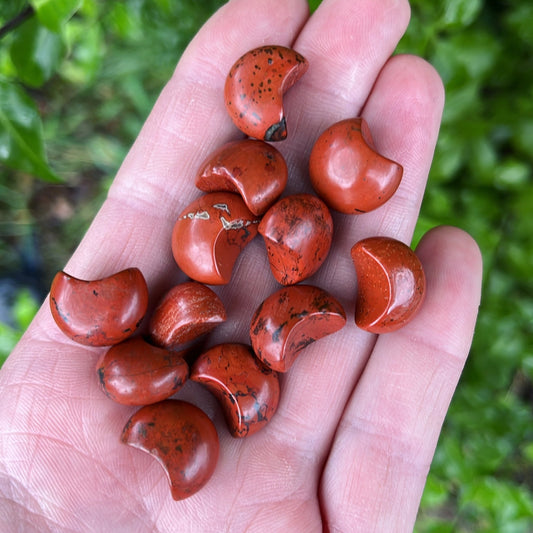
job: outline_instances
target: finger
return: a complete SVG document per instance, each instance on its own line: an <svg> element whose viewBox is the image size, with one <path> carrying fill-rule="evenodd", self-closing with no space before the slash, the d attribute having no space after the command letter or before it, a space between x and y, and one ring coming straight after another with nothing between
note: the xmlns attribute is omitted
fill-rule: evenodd
<svg viewBox="0 0 533 533"><path fill-rule="evenodd" d="M412 531L421 495L445 414L461 373L471 342L480 298L482 266L479 248L466 233L454 228L442 227L429 232L422 240L417 251L427 274L427 297L419 313L412 322L399 331L381 336L342 418L324 472L320 489L325 519L330 531Z"/></svg>
<svg viewBox="0 0 533 533"><path fill-rule="evenodd" d="M158 279L171 268L175 269L169 246L172 227L179 212L199 193L194 187L194 176L202 160L216 147L240 135L230 120L224 107L223 88L227 73L235 60L247 50L268 42L290 45L308 15L307 3L303 0L253 0L233 0L221 8L190 44L183 56L172 78L162 92L132 149L123 164L109 192L109 196L67 268L80 277L92 277L125 266L139 266L149 279Z"/></svg>
<svg viewBox="0 0 533 533"><path fill-rule="evenodd" d="M402 0L387 0L376 2L369 0L324 0L310 19L294 44L295 48L307 58L310 64L308 71L295 89L286 94L287 117L290 139L281 149L286 150L289 167L294 170L293 174L300 177L289 184L289 188L308 187L307 178L308 157L315 140L324 129L339 120L359 115L380 71L395 49L408 24L410 15L409 2Z"/></svg>
<svg viewBox="0 0 533 533"><path fill-rule="evenodd" d="M340 416L369 356L375 337L356 328L354 318L356 277L349 250L358 239L371 235L384 234L409 242L413 226L416 220L437 136L443 104L442 82L432 67L417 58L404 56L393 58L382 70L363 110L376 132L375 142L388 156L404 163L404 175L398 196L374 212L356 217L336 214L335 239L336 255L330 258L312 281L339 298L347 313L347 324L341 331L310 346L303 351L284 381L282 402L276 416L283 422L284 438L301 446L304 453L325 454L328 450Z"/></svg>

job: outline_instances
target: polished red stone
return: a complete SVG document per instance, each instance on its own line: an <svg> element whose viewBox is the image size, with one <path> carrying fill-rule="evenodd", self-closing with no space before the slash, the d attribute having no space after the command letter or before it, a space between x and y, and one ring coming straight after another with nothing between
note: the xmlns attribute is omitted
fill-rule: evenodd
<svg viewBox="0 0 533 533"><path fill-rule="evenodd" d="M286 121L283 108L283 94L303 76L308 67L308 62L303 56L291 49L281 46L264 46L251 50L238 59L231 69L226 80L224 93L226 108L235 125L248 136L267 141L281 141L287 137Z"/></svg>
<svg viewBox="0 0 533 533"><path fill-rule="evenodd" d="M212 422L202 410L192 404L178 400L164 400L164 401L143 407L132 416L124 428L121 438L122 442L152 455L164 469L169 480L173 500L182 500L198 492L210 479L216 467L219 453L219 442L216 430Z"/></svg>
<svg viewBox="0 0 533 533"><path fill-rule="evenodd" d="M406 244L388 237L372 237L360 241L353 246L351 252L356 271L358 284L355 317L355 321L358 327L373 333L385 333L397 330L406 324L414 317L424 300L426 285L424 270L417 256Z"/></svg>
<svg viewBox="0 0 533 533"><path fill-rule="evenodd" d="M273 416L278 406L280 390L278 377L277 373L267 368L256 359L251 348L243 344L228 343L218 345L200 355L192 367L190 379L204 384L214 395L218 400L224 412L229 430L233 437L243 437L253 434L265 426Z"/></svg>
<svg viewBox="0 0 533 533"><path fill-rule="evenodd" d="M192 279L203 283L215 285L227 284L230 280L234 264L241 251L257 234L257 217L250 212L239 195L226 192L216 192L206 194L191 203L179 216L172 233L172 251L178 266Z"/></svg>
<svg viewBox="0 0 533 533"><path fill-rule="evenodd" d="M287 166L283 157L279 151L272 146L260 140L244 139L225 144L207 158L201 166L196 178L196 186L204 192L223 191L239 193L252 213L256 215L261 215L276 201L283 191L287 183L288 173Z"/></svg>
<svg viewBox="0 0 533 533"><path fill-rule="evenodd" d="M333 230L333 222L328 207L318 198L309 194L295 194L281 199L268 210L259 224L258 230L265 240L271 271L277 281L284 285L292 285L304 280L316 272L327 257L332 242Z"/></svg>
<svg viewBox="0 0 533 533"><path fill-rule="evenodd" d="M74 278L62 271L57 273L52 282L50 294L50 306L52 315L59 328L71 339L81 344L92 346L106 346L116 344L131 336L137 329L146 312L148 304L148 291L146 282L140 270L136 268L129 268L102 279L89 281Z"/></svg>
<svg viewBox="0 0 533 533"><path fill-rule="evenodd" d="M326 129L317 140L310 155L309 168L311 183L317 194L332 208L344 213L351 214L365 213L379 207L391 197L399 186L403 173L403 168L397 163L379 154L376 150L367 124L363 118L355 118L341 121Z"/></svg>
<svg viewBox="0 0 533 533"><path fill-rule="evenodd" d="M150 345L140 337L134 337L113 346L103 354L97 364L97 373L102 390L111 399L119 403L127 405L147 405L163 400L171 396L181 388L188 376L189 370L182 353L173 352Z"/></svg>
<svg viewBox="0 0 533 533"><path fill-rule="evenodd" d="M322 289L307 285L295 285L282 288L267 298L257 309L252 319L250 330L250 335L253 348L256 355L264 364L276 371L285 372L289 370L302 349L314 342L341 329L346 324L346 315L340 303L332 296Z"/></svg>
<svg viewBox="0 0 533 533"><path fill-rule="evenodd" d="M152 314L149 326L150 340L159 347L172 348L193 340L211 331L218 325L226 320L226 313L222 302L215 292L208 287L198 282L190 281L178 285L169 290L163 297Z"/></svg>

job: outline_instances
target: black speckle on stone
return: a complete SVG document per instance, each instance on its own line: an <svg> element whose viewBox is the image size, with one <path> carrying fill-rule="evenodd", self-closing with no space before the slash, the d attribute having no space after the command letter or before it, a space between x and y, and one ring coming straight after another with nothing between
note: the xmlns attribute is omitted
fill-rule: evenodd
<svg viewBox="0 0 533 533"><path fill-rule="evenodd" d="M285 118L281 118L283 119L277 123L270 126L267 130L264 137L264 141L280 141L285 139L287 135L286 126L286 122Z"/></svg>

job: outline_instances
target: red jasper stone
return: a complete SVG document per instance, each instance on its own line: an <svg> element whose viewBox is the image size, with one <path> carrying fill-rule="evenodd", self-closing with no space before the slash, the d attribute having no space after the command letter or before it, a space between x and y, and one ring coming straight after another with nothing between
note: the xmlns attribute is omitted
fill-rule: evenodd
<svg viewBox="0 0 533 533"><path fill-rule="evenodd" d="M149 325L150 338L156 345L170 349L193 340L202 335L211 331L218 325L226 320L226 312L220 299L212 289L198 282L190 281L176 286L169 290L163 297L153 313Z"/></svg>
<svg viewBox="0 0 533 533"><path fill-rule="evenodd" d="M171 396L181 388L188 376L189 370L182 353L173 352L150 345L140 337L134 337L111 347L108 351L103 354L97 364L97 373L102 390L111 399L121 404L128 405L145 405L155 403Z"/></svg>
<svg viewBox="0 0 533 533"><path fill-rule="evenodd" d="M172 251L178 266L192 279L203 283L216 285L229 283L234 264L240 252L257 234L257 218L248 209L239 195L226 192L215 192L206 194L191 203L179 216L172 233Z"/></svg>
<svg viewBox="0 0 533 533"><path fill-rule="evenodd" d="M153 456L163 468L169 480L173 500L182 500L198 492L210 479L216 467L219 453L219 442L216 430L212 422L202 410L187 402L170 399L143 407L130 418L123 430L121 440L125 444L137 448Z"/></svg>
<svg viewBox="0 0 533 533"><path fill-rule="evenodd" d="M238 59L231 69L226 80L224 93L226 108L235 125L248 136L267 141L281 141L287 137L286 121L283 108L283 94L303 76L308 67L308 61L301 55L288 47L275 46L264 46L251 50Z"/></svg>
<svg viewBox="0 0 533 533"><path fill-rule="evenodd" d="M285 372L289 370L302 349L314 342L341 329L346 324L346 315L340 303L332 296L322 289L308 285L297 285L282 288L263 301L254 314L251 324L250 331L252 346L257 357L266 365L276 371Z"/></svg>
<svg viewBox="0 0 533 533"><path fill-rule="evenodd" d="M364 213L377 208L387 201L398 188L403 174L403 169L401 165L379 154L376 150L366 121L361 117L338 122L324 131L317 140L310 155L309 168L311 183L317 194L332 208L344 213L351 214Z"/></svg>
<svg viewBox="0 0 533 533"><path fill-rule="evenodd" d="M278 406L280 391L279 381L277 373L263 366L255 357L251 347L241 344L232 343L215 346L201 355L192 366L190 379L204 384L214 395L218 400L224 412L229 429L233 437L243 437L253 434L266 425L274 414Z"/></svg>
<svg viewBox="0 0 533 533"><path fill-rule="evenodd" d="M271 270L276 280L283 285L295 284L307 278L316 272L327 257L332 242L333 230L333 223L331 215L326 205L318 198L309 194L297 194L283 198L271 207L264 216L258 228L259 233L264 237Z"/></svg>
<svg viewBox="0 0 533 533"><path fill-rule="evenodd" d="M196 186L204 192L223 191L239 193L252 213L256 215L262 215L278 198L286 186L288 175L287 165L281 153L272 146L260 140L244 139L225 144L206 159L201 166L196 178Z"/></svg>
<svg viewBox="0 0 533 533"><path fill-rule="evenodd" d="M426 284L423 268L417 256L406 244L388 237L372 237L360 241L353 246L351 252L356 271L358 284L356 304L355 321L358 327L372 333L385 333L397 330L406 324L413 318L423 302Z"/></svg>
<svg viewBox="0 0 533 533"><path fill-rule="evenodd" d="M52 282L50 294L50 306L52 315L59 328L71 339L81 344L92 346L106 346L116 344L131 336L137 329L146 312L148 304L148 291L146 282L140 270L136 268L129 268L103 279L88 281L75 278L62 271L57 273Z"/></svg>

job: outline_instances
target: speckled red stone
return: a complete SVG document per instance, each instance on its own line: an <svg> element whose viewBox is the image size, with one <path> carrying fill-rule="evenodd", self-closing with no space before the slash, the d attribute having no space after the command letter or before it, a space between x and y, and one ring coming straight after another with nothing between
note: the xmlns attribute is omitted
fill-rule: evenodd
<svg viewBox="0 0 533 533"><path fill-rule="evenodd" d="M281 372L287 372L301 351L311 343L340 330L346 324L346 315L340 303L332 296L322 289L308 285L296 285L283 288L271 295L258 307L252 319L250 330L250 335L253 348L256 355L263 363L274 370Z"/></svg>
<svg viewBox="0 0 533 533"><path fill-rule="evenodd" d="M129 268L110 276L97 280L80 280L62 271L57 273L51 285L50 298L51 313L58 327L71 339L81 344L92 346L107 346L119 343L132 335L138 328L148 306L148 291L146 282L140 270L136 268Z"/></svg>
<svg viewBox="0 0 533 533"><path fill-rule="evenodd" d="M190 379L204 384L217 398L224 412L230 433L235 437L244 437L255 433L267 424L274 414L278 406L280 390L278 377L277 373L267 368L257 360L251 348L243 344L229 343L216 346L201 354L192 367Z"/></svg>
<svg viewBox="0 0 533 533"><path fill-rule="evenodd" d="M143 407L132 416L124 428L121 438L122 442L152 455L164 469L169 480L173 500L182 500L198 492L210 479L216 467L219 453L219 442L216 430L212 422L202 410L192 404L178 400L166 400Z"/></svg>
<svg viewBox="0 0 533 533"><path fill-rule="evenodd" d="M172 251L177 264L191 279L204 283L214 285L227 284L230 280L233 267L241 251L257 234L257 217L251 213L239 195L226 192L207 193L191 203L179 216L174 226L172 237Z"/></svg>
<svg viewBox="0 0 533 533"><path fill-rule="evenodd" d="M351 252L356 271L358 284L355 317L355 321L358 327L373 333L385 333L397 330L409 322L416 314L424 300L426 285L424 270L417 256L406 244L388 237L372 237L360 241L353 246Z"/></svg>
<svg viewBox="0 0 533 533"><path fill-rule="evenodd" d="M171 396L180 389L187 379L189 371L188 366L181 353L173 352L150 345L140 337L134 337L112 347L102 355L97 364L97 373L102 390L111 399L119 403L127 405L147 405L163 400Z"/></svg>
<svg viewBox="0 0 533 533"><path fill-rule="evenodd" d="M267 141L281 141L287 137L286 121L283 108L283 94L307 71L308 63L304 57L292 49L276 45L261 47L251 50L238 59L231 69L226 80L224 93L226 108L235 125L248 136Z"/></svg>
<svg viewBox="0 0 533 533"><path fill-rule="evenodd" d="M211 331L217 326L226 320L226 313L222 301L212 289L198 282L190 281L178 285L170 289L163 297L152 314L149 325L150 340L158 346L170 349L193 340Z"/></svg>
<svg viewBox="0 0 533 533"><path fill-rule="evenodd" d="M256 215L261 215L276 201L283 191L287 183L288 173L287 166L281 153L272 146L260 140L244 139L227 143L213 153L204 161L200 168L195 181L197 187L205 192L224 191L239 193L252 213Z"/></svg>
<svg viewBox="0 0 533 533"><path fill-rule="evenodd" d="M325 260L331 247L333 232L333 221L328 208L318 197L308 194L295 194L281 199L268 210L259 224L258 230L265 240L271 271L277 281L284 285L295 284L304 280L316 272Z"/></svg>
<svg viewBox="0 0 533 533"><path fill-rule="evenodd" d="M310 180L315 191L330 207L344 213L355 214L371 211L382 205L392 196L399 186L403 173L402 166L378 153L375 148L368 125L362 117L340 121L328 128L320 135L311 152L309 163Z"/></svg>

